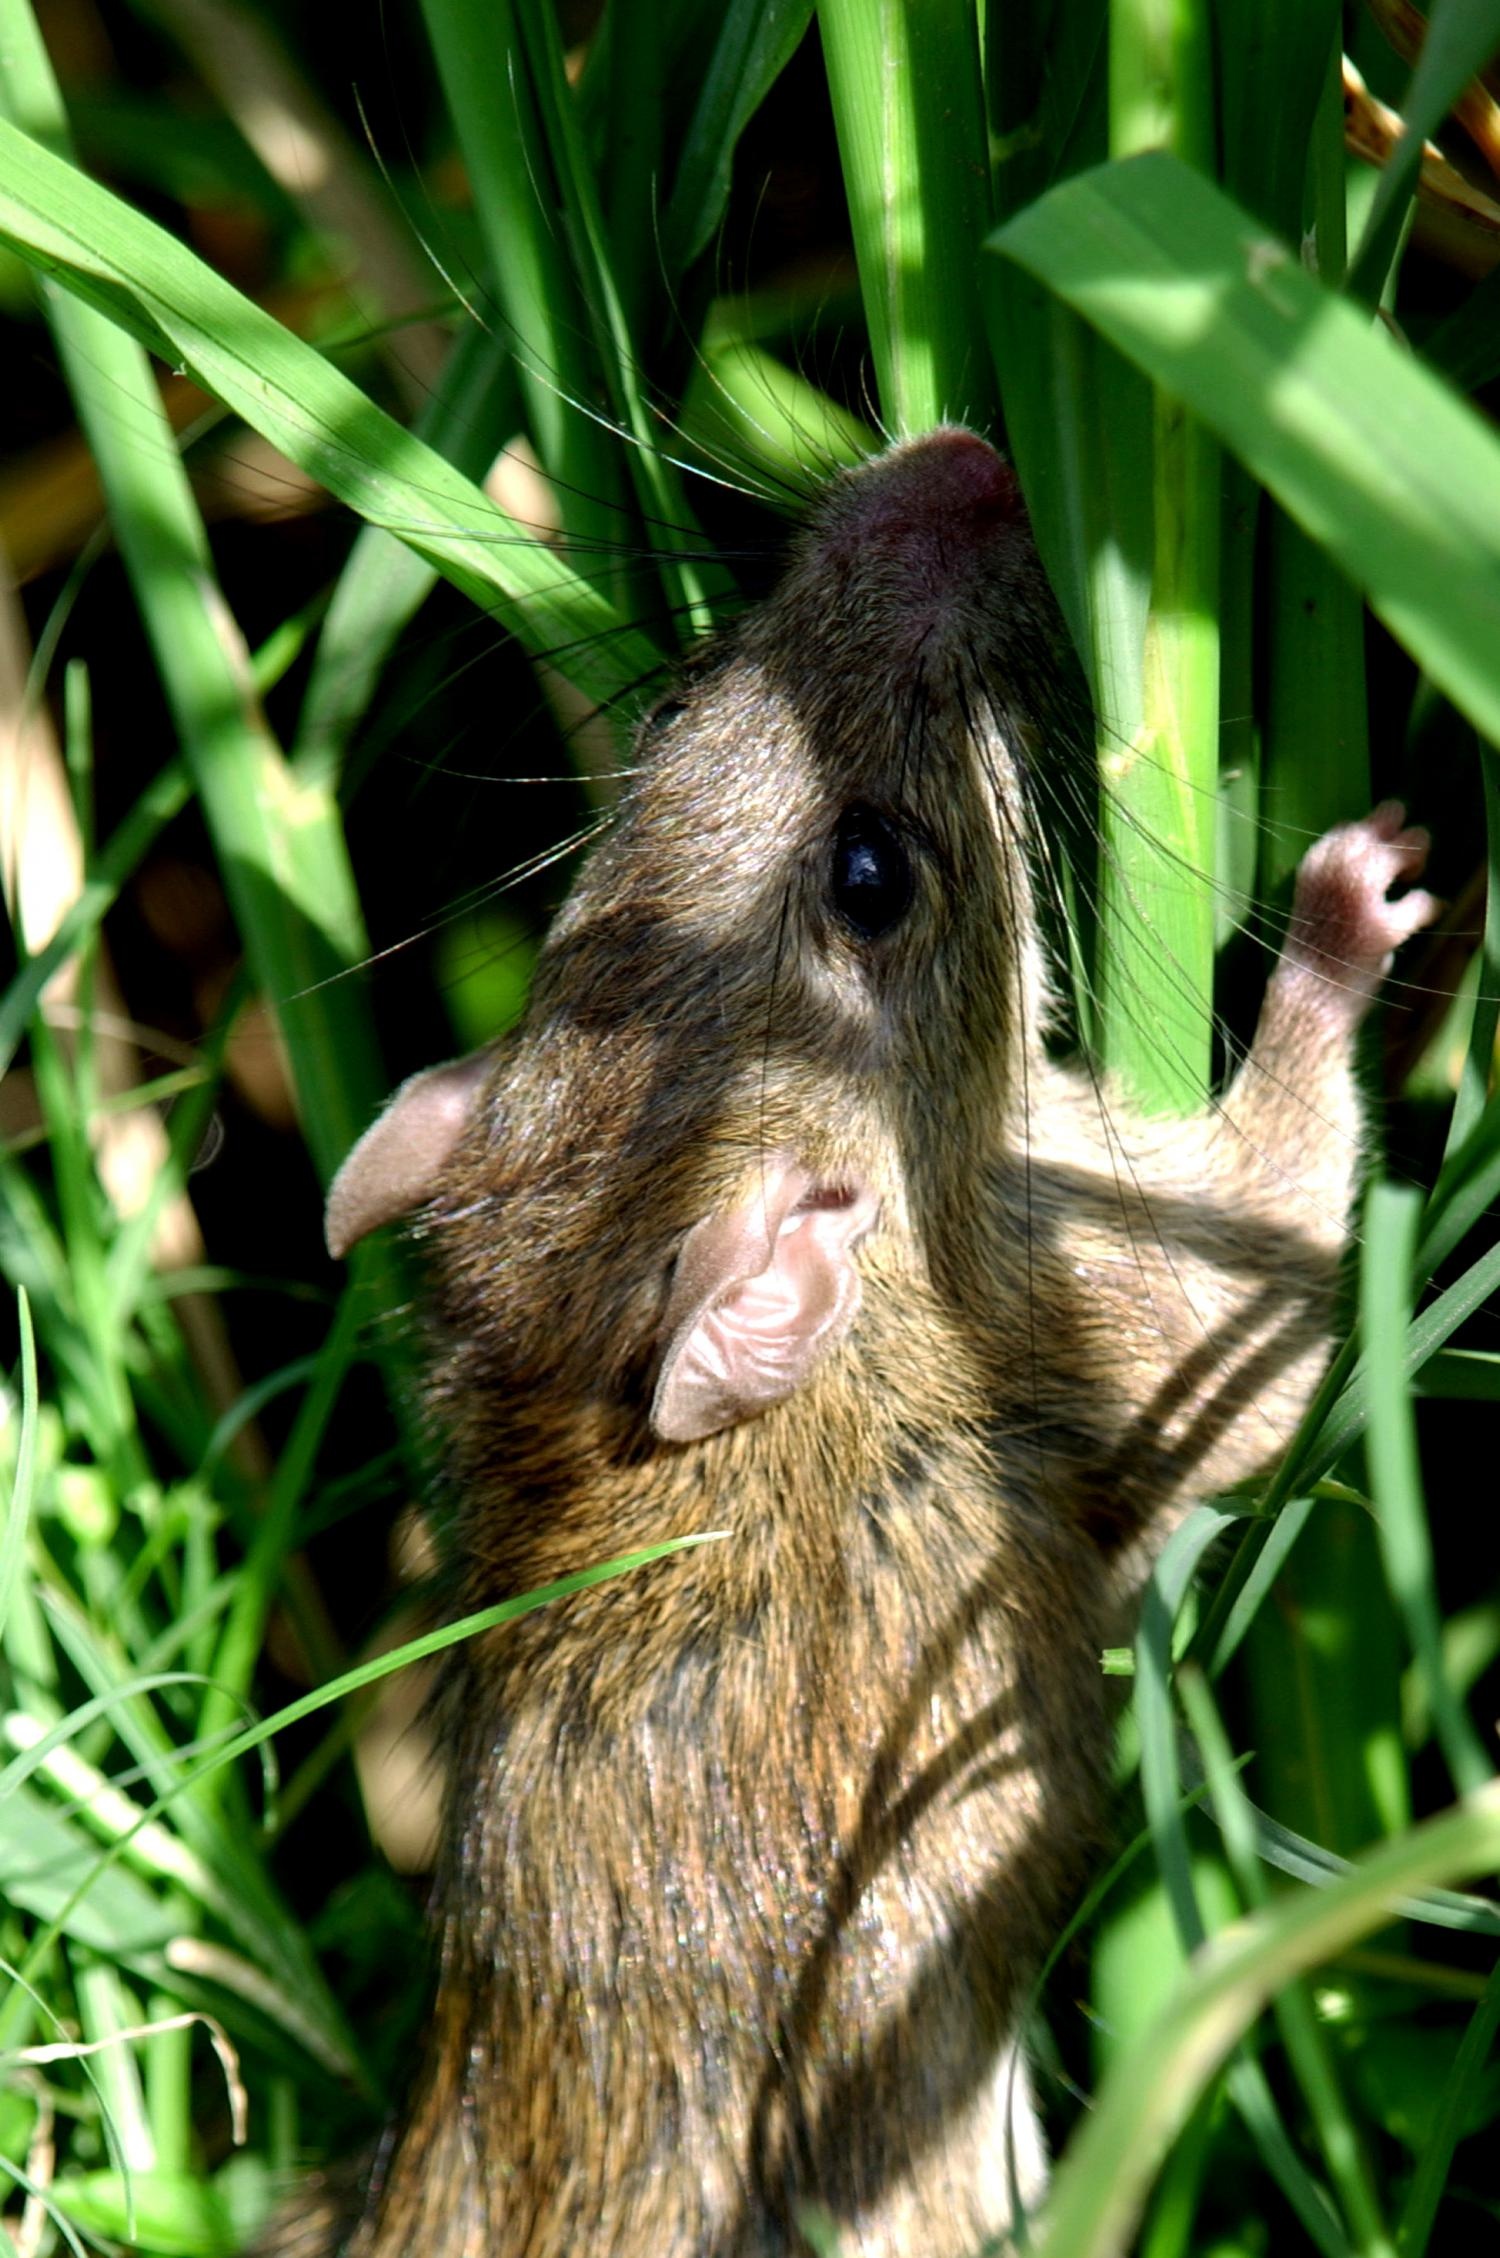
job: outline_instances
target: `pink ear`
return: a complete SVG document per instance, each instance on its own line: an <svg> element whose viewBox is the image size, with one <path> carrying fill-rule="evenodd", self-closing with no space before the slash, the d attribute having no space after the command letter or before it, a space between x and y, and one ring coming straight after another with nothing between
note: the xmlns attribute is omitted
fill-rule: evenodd
<svg viewBox="0 0 1500 2258"><path fill-rule="evenodd" d="M663 1325L664 1356L652 1409L652 1427L667 1442L697 1441L765 1410L796 1392L823 1353L844 1335L859 1305L860 1283L851 1252L875 1221L878 1201L862 1186L821 1187L807 1172L782 1160L769 1160L750 1194L735 1208L703 1218L689 1233L680 1255Z"/></svg>
<svg viewBox="0 0 1500 2258"><path fill-rule="evenodd" d="M377 1226L407 1214L433 1194L437 1178L459 1140L494 1061L494 1053L485 1050L408 1078L347 1156L332 1181L325 1209L325 1237L330 1253L338 1259Z"/></svg>

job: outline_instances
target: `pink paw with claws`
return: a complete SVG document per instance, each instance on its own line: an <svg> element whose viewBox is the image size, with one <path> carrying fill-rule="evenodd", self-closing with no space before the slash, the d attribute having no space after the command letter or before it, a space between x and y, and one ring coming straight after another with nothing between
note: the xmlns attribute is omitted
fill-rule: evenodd
<svg viewBox="0 0 1500 2258"><path fill-rule="evenodd" d="M1357 1021L1362 1016L1391 965L1393 953L1402 942L1432 921L1440 907L1434 895L1415 888L1392 901L1389 888L1421 876L1430 843L1425 829L1406 827L1404 807L1388 800L1362 820L1338 826L1315 844L1299 866L1292 912L1282 962L1317 978L1324 1006Z"/></svg>

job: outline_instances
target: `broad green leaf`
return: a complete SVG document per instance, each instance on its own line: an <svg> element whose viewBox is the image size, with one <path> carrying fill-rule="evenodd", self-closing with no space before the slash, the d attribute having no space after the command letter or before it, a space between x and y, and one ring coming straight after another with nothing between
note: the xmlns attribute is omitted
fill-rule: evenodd
<svg viewBox="0 0 1500 2258"><path fill-rule="evenodd" d="M1500 444L1466 405L1349 305L1322 289L1289 252L1188 166L1154 153L1080 176L1057 187L991 238L991 250L1019 263L1096 326L1155 381L1182 398L1333 556L1433 680L1492 739L1500 732Z"/></svg>
<svg viewBox="0 0 1500 2258"><path fill-rule="evenodd" d="M0 1896L44 1922L59 1920L64 1934L117 1960L158 1952L180 1929L181 1917L165 1899L102 1854L98 1844L76 1820L64 1817L27 1786L14 1786L0 1803Z"/></svg>

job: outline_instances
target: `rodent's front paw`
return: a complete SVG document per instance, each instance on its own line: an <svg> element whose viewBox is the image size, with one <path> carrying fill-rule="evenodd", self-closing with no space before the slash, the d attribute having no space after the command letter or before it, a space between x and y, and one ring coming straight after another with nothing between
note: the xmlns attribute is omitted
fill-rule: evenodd
<svg viewBox="0 0 1500 2258"><path fill-rule="evenodd" d="M1315 844L1300 865L1282 961L1316 977L1328 1002L1359 1018L1376 992L1400 943L1432 921L1440 907L1435 897L1418 888L1390 900L1389 888L1422 874L1430 843L1426 830L1407 826L1402 804L1388 800L1363 819L1336 827Z"/></svg>

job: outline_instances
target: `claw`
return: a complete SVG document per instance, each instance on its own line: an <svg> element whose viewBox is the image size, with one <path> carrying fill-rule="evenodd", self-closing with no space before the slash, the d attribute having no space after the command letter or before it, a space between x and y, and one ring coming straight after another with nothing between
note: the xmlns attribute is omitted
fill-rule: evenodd
<svg viewBox="0 0 1500 2258"><path fill-rule="evenodd" d="M1300 869L1283 962L1315 976L1324 990L1324 1003L1361 1017L1389 968L1395 948L1435 918L1439 907L1436 897L1416 887L1392 901L1388 889L1422 874L1431 843L1425 829L1407 825L1405 807L1395 800L1383 802L1363 820L1335 827L1309 851Z"/></svg>

